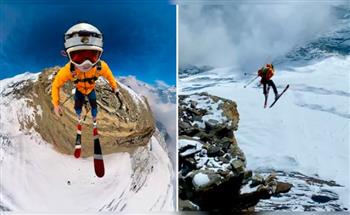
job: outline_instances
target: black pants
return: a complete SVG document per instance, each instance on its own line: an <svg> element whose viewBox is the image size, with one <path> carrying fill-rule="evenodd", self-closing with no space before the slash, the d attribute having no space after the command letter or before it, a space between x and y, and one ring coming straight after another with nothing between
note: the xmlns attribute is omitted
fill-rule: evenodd
<svg viewBox="0 0 350 215"><path fill-rule="evenodd" d="M266 96L267 95L269 90L268 91L268 87L270 87L271 86L276 96L278 95L278 92L276 87L273 81L271 80L266 80L262 79L261 82L263 85L263 92Z"/></svg>

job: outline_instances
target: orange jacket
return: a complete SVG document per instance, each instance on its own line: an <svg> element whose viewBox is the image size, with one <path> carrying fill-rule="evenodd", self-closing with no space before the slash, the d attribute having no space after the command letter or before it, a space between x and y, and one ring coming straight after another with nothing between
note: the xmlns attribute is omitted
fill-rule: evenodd
<svg viewBox="0 0 350 215"><path fill-rule="evenodd" d="M270 80L274 74L274 72L275 72L273 68L269 67L264 67L258 70L258 77L259 75L262 79L266 80Z"/></svg>
<svg viewBox="0 0 350 215"><path fill-rule="evenodd" d="M60 88L68 81L82 80L84 79L98 77L102 76L107 79L113 91L118 87L117 83L109 67L105 62L101 60L101 65L102 69L98 72L96 67L94 67L87 72L83 72L76 68L74 74L70 71L70 62L60 69L55 78L52 84L52 93L51 95L52 99L52 103L55 107L59 105L59 96ZM95 81L87 81L83 82L79 81L75 83L76 89L85 95L89 94L95 87Z"/></svg>

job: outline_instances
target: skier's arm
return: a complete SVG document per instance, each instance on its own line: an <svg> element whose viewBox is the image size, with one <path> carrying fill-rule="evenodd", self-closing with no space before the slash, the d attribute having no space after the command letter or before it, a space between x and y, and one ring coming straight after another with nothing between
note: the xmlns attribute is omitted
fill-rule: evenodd
<svg viewBox="0 0 350 215"><path fill-rule="evenodd" d="M59 106L59 97L60 89L66 82L72 78L71 71L70 73L69 67L65 66L66 67L61 68L57 74L52 84L51 95L52 99L52 103L54 106L55 107Z"/></svg>
<svg viewBox="0 0 350 215"><path fill-rule="evenodd" d="M105 78L106 78L113 91L114 92L119 89L119 87L112 73L112 72L107 64L108 63L106 63L102 61L102 66L101 75Z"/></svg>

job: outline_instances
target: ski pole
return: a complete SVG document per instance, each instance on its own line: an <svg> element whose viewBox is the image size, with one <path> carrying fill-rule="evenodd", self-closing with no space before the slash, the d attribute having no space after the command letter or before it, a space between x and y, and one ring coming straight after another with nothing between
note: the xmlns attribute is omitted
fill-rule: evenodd
<svg viewBox="0 0 350 215"><path fill-rule="evenodd" d="M120 97L120 91L119 93L115 93L111 90L108 90L111 92L116 96L120 103L120 105L119 109L121 109L124 105L121 98Z"/></svg>
<svg viewBox="0 0 350 215"><path fill-rule="evenodd" d="M244 88L245 88L258 78L260 76L255 76L257 77L253 77L255 78L251 80L245 85L244 84Z"/></svg>
<svg viewBox="0 0 350 215"><path fill-rule="evenodd" d="M74 94L71 95L65 99L65 101L61 104L62 108L66 102L71 98L72 98Z"/></svg>
<svg viewBox="0 0 350 215"><path fill-rule="evenodd" d="M120 99L120 95L121 94L117 93L115 94L118 99L120 103L120 107L121 109L124 105L121 98Z"/></svg>

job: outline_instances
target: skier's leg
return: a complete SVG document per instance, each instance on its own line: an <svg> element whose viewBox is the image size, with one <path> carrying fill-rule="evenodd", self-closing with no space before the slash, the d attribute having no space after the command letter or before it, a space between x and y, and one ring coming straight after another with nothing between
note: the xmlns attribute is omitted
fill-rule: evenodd
<svg viewBox="0 0 350 215"><path fill-rule="evenodd" d="M269 80L268 83L268 85L272 87L275 95L275 99L277 99L278 95L278 92L276 87L273 81L271 80Z"/></svg>
<svg viewBox="0 0 350 215"><path fill-rule="evenodd" d="M262 82L263 86L263 91L265 99L264 102L264 107L265 109L267 105L268 95L268 91L266 82Z"/></svg>
<svg viewBox="0 0 350 215"><path fill-rule="evenodd" d="M88 96L89 101L91 108L91 112L93 119L94 123L96 121L97 111L98 113L97 108L96 94L94 89Z"/></svg>
<svg viewBox="0 0 350 215"><path fill-rule="evenodd" d="M77 90L76 91L74 97L75 102L74 107L76 113L78 117L78 120L80 120L82 109L84 103L85 97L82 93Z"/></svg>

